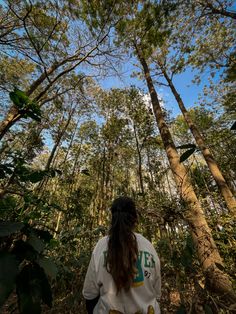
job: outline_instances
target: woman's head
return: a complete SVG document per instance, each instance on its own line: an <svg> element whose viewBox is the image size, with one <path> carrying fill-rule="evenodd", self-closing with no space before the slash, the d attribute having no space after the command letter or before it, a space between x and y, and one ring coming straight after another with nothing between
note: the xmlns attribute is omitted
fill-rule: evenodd
<svg viewBox="0 0 236 314"><path fill-rule="evenodd" d="M124 223L124 225L131 230L133 229L137 221L137 213L134 201L129 197L122 196L114 200L111 207L112 219L111 223L113 227L118 221L118 216Z"/></svg>
<svg viewBox="0 0 236 314"><path fill-rule="evenodd" d="M136 263L138 255L138 251L136 238L133 232L133 230L137 221L137 214L134 201L128 197L119 197L113 201L111 208L112 217L111 222L111 226L109 232L108 250L106 264L107 269L111 274L115 282L118 293L123 287L125 290L129 290L131 286L136 273Z"/></svg>

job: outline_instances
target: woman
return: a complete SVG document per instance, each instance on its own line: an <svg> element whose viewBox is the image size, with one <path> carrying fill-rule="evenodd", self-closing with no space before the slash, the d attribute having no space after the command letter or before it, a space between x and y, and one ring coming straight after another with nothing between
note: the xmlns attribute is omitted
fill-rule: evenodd
<svg viewBox="0 0 236 314"><path fill-rule="evenodd" d="M137 222L137 214L134 202L130 197L120 197L113 201L111 208L112 217L109 235L99 240L93 251L85 279L83 290L83 295L86 300L86 306L89 314L110 314L114 313L127 314L159 314L160 310L157 300L160 298L161 290L160 261L152 244L140 234L132 232Z"/></svg>

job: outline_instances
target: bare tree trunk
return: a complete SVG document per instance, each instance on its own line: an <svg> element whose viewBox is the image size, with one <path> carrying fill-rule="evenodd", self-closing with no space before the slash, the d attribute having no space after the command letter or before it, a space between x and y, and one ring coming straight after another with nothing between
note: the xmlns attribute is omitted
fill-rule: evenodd
<svg viewBox="0 0 236 314"><path fill-rule="evenodd" d="M69 125L73 115L75 111L75 108L73 108L70 112L67 120L65 125L62 130L59 131L55 142L53 148L49 157L47 163L45 167L45 170L49 170L50 166L56 151Z"/></svg>
<svg viewBox="0 0 236 314"><path fill-rule="evenodd" d="M220 169L211 152L207 146L197 127L192 120L187 110L184 105L184 104L173 83L163 66L159 62L159 65L165 78L166 79L173 94L181 110L186 122L188 125L195 139L197 144L200 149L209 168L211 173L215 180L217 184L221 194L222 195L231 214L236 218L236 201L223 175Z"/></svg>
<svg viewBox="0 0 236 314"><path fill-rule="evenodd" d="M62 130L59 131L57 137L46 164L45 169L46 170L48 171L50 168L51 164L53 160L57 150L66 131L69 125L72 118L74 111L75 113L75 108L74 108L72 109L71 109L70 113L65 125ZM41 181L40 182L36 189L38 191L40 191L40 194L43 195L43 187L45 187L46 186L49 179L47 176L46 178ZM60 126L59 127L60 129Z"/></svg>
<svg viewBox="0 0 236 314"><path fill-rule="evenodd" d="M186 207L185 211L183 213L184 218L189 225L191 234L196 247L197 253L210 288L221 294L227 295L231 299L236 300L235 294L233 291L231 282L227 274L220 270L217 265L222 265L223 262L215 243L210 229L205 218L204 212L191 184L189 176L186 169L181 162L168 127L164 118L164 115L151 77L149 68L140 48L136 44L135 46L136 52L143 69L145 77L151 98L154 113L160 133L165 149L180 195L184 202Z"/></svg>
<svg viewBox="0 0 236 314"><path fill-rule="evenodd" d="M151 189L154 189L155 185L155 183L153 174L150 158L150 154L149 156L150 152L148 146L146 150L147 157L147 161L149 173L149 175L151 182L150 187L151 185Z"/></svg>
<svg viewBox="0 0 236 314"><path fill-rule="evenodd" d="M135 138L136 145L138 156L138 173L140 184L140 189L143 196L144 194L144 187L143 183L142 166L142 159L141 152L140 148L137 134L136 129L135 123L133 123L133 127Z"/></svg>
<svg viewBox="0 0 236 314"><path fill-rule="evenodd" d="M18 111L18 108L16 106L12 106L9 111L5 119L0 124L0 141L1 141L3 137L7 132L10 128L12 126L21 118L21 116Z"/></svg>

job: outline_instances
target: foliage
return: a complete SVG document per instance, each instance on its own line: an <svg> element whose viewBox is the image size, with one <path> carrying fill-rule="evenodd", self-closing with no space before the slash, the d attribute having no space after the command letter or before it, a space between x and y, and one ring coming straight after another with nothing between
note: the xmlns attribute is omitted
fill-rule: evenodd
<svg viewBox="0 0 236 314"><path fill-rule="evenodd" d="M43 258L43 252L45 248L49 243L52 238L51 234L47 231L35 228L34 227L24 223L8 222L0 222L1 231L0 235L1 241L1 253L0 257L1 273L0 281L1 293L0 305L2 306L15 287L17 292L19 308L20 313L28 313L33 310L36 313L41 313L41 301L51 307L52 305L52 296L50 284L46 275L49 265L53 268L52 262L46 263L40 263Z"/></svg>
<svg viewBox="0 0 236 314"><path fill-rule="evenodd" d="M19 110L17 111L22 114L23 114L24 119L25 118L29 117L39 122L41 121L41 112L39 107L37 104L37 103L30 101L29 97L26 94L26 93L16 88L13 92L10 92L10 98L14 104Z"/></svg>
<svg viewBox="0 0 236 314"><path fill-rule="evenodd" d="M207 291L203 272L190 234L192 226L185 223L184 218L186 208L176 187L156 123L147 90L140 81L143 77L138 68L134 46L141 48L149 66L155 86L163 98L162 107L180 157L186 167L219 251L224 262L224 271L228 273L235 285L235 233L233 221L183 116L169 114L170 92L161 69L162 65L173 82L196 87L200 90L199 100L187 110L193 124L197 126L206 146L210 148L232 191L235 191L236 148L235 129L235 61L234 54L235 32L232 18L212 11L208 1L101 1L7 1L0 4L0 47L0 94L3 101L0 128L0 292L0 304L6 312L17 307L21 313L85 313L85 305L82 296L83 281L93 248L99 238L107 233L110 218L107 210L115 197L119 195L131 195L136 202L139 214L139 223L137 230L154 243L160 257L162 266L163 296L161 302L162 313L219 313L230 306L225 299ZM226 10L231 1L221 1L214 3L217 9ZM185 80L193 69L194 82ZM137 72L132 77L127 80L126 71ZM172 294L178 295L177 301L170 298ZM134 85L130 86L131 78Z"/></svg>

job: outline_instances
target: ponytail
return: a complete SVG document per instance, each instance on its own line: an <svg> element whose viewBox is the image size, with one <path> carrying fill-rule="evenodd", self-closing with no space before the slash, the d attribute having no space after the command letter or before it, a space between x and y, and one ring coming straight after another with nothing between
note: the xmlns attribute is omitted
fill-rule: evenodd
<svg viewBox="0 0 236 314"><path fill-rule="evenodd" d="M137 221L137 214L136 210L135 205L132 199L128 197L120 197L114 201L111 208L112 216L111 226L109 232L108 249L106 261L106 266L107 270L112 276L117 288L117 293L123 288L127 291L129 290L136 274L136 264L138 256L138 248L136 238L133 232L134 227Z"/></svg>

